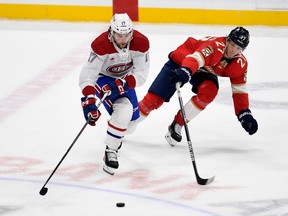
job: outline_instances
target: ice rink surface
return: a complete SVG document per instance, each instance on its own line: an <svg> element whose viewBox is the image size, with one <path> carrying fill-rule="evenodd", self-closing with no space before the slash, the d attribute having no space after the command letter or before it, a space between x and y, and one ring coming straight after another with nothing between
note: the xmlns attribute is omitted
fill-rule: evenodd
<svg viewBox="0 0 288 216"><path fill-rule="evenodd" d="M140 124L134 134L125 137L119 158L120 168L114 176L110 176L102 171L106 127L109 116L101 106L102 115L95 128L88 125L48 184L49 192L44 196L40 196L39 191L82 127L85 122L80 104L81 93L77 83L81 68L88 57L92 40L102 32L108 29L108 23L74 23L23 21L13 21L1 20L0 25L0 71L1 75L0 100L0 215L15 216L63 216L93 215L114 216L156 215L207 216L288 216L288 131L288 72L287 67L288 27L247 27L251 36L250 45L244 53L249 62L248 83L252 112L259 124L259 131L251 137L243 130L234 113L229 82L226 78L219 78L220 90L216 99L207 109L189 123L189 128L199 173L204 178L216 175L215 181L206 186L197 185L184 133L182 142L173 148L166 143L164 136L179 106L176 93L170 102L151 114L148 119ZM145 34L150 40L150 50L151 68L148 81L145 85L137 89L140 101L153 80L167 60L167 54L181 44L189 35L198 38L209 35L227 35L235 26L163 25L135 23L135 28ZM192 95L189 84L181 89L185 103ZM126 206L120 209L114 205L118 202L125 202Z"/></svg>

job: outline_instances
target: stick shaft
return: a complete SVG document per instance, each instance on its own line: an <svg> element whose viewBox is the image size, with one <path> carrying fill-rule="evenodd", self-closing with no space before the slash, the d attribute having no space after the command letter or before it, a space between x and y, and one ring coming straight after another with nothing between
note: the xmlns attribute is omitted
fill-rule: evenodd
<svg viewBox="0 0 288 216"><path fill-rule="evenodd" d="M185 131L188 145L190 156L193 166L194 171L198 184L203 185L204 185L208 184L214 180L214 177L213 177L209 179L204 179L199 176L197 168L196 163L195 157L191 140L187 122L188 122L186 116L183 101L180 89L180 82L176 83L176 89L177 93L181 112L184 124Z"/></svg>
<svg viewBox="0 0 288 216"><path fill-rule="evenodd" d="M83 126L75 138L72 143L69 147L66 152L56 166L48 178L45 183L42 187L43 188L45 187L52 177L63 161L74 145L84 130L88 124L89 123L89 119L88 119ZM104 95L99 102L96 107L98 108L96 109L98 109L108 95L108 93L105 93Z"/></svg>

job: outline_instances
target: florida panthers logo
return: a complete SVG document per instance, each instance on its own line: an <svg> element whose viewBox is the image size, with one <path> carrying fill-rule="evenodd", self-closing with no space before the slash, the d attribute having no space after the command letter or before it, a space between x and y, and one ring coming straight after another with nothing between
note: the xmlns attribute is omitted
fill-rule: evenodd
<svg viewBox="0 0 288 216"><path fill-rule="evenodd" d="M133 64L132 62L129 62L125 64L122 63L114 65L111 66L107 68L107 72L114 74L119 74L124 73L128 71L129 71L130 68L132 68Z"/></svg>

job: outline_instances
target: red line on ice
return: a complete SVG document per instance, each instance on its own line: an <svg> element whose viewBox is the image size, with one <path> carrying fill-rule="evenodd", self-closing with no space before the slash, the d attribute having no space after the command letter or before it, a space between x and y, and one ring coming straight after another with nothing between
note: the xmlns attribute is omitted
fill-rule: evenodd
<svg viewBox="0 0 288 216"><path fill-rule="evenodd" d="M37 76L25 83L14 91L0 100L0 124L5 121L5 120L27 104L41 94L58 81L65 77L69 72L85 62L85 54L88 51L83 49L87 45L78 47L68 54L38 74ZM88 59L88 53L87 56Z"/></svg>

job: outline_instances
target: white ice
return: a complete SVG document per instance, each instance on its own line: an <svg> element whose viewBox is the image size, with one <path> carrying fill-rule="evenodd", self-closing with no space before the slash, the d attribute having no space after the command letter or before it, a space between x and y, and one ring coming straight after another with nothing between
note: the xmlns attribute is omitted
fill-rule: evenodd
<svg viewBox="0 0 288 216"><path fill-rule="evenodd" d="M44 196L40 196L39 191L55 167L67 150L85 122L80 104L81 93L78 84L78 77L82 66L87 59L89 54L91 41L101 32L107 30L109 23L76 23L21 21L1 20L0 25L0 169L0 215L15 216L23 215L36 216L88 215L119 216L152 215L212 216L288 216L288 135L287 131L288 119L288 72L287 67L288 27L247 26L251 35L251 42L245 53L249 63L248 81L252 111L259 124L259 131L251 137L243 130L234 113L229 82L226 78L220 78L220 91L215 101L204 111L188 124L199 173L204 179L215 175L215 181L206 186L197 185L185 135L183 141L173 148L166 143L164 136L179 106L176 93L171 101L152 113L147 120L141 123L134 134L126 136L120 154L120 168L114 176L110 176L102 171L106 123L109 116L101 106L102 116L95 127L90 126L86 128L47 185L50 191ZM208 35L227 35L234 26L169 25L143 24L136 23L134 27L147 35L150 40L151 71L147 83L138 89L139 101L143 97L151 83L167 59L168 53L182 43L189 35L198 38ZM192 95L189 84L180 89L185 103ZM115 207L116 202L125 202L127 207L121 208Z"/></svg>

